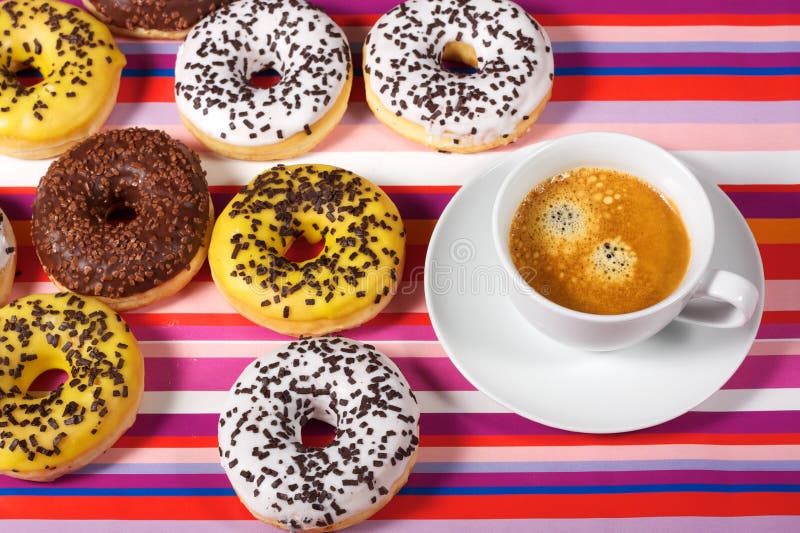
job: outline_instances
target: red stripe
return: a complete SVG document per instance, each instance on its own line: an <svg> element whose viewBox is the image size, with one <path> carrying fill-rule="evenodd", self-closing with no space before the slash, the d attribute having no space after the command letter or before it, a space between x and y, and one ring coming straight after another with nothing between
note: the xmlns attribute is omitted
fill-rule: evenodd
<svg viewBox="0 0 800 533"><path fill-rule="evenodd" d="M760 244L758 247L763 261L765 276L766 279L800 279L800 244Z"/></svg>
<svg viewBox="0 0 800 533"><path fill-rule="evenodd" d="M800 506L800 493L727 493L694 492L690 493L653 493L565 495L429 496L397 496L375 515L374 519L502 519L525 518L603 518L659 516L742 516L795 514ZM140 496L133 497L75 496L7 496L0 499L0 516L7 519L23 519L188 520L248 520L253 518L235 496L226 497Z"/></svg>
<svg viewBox="0 0 800 533"><path fill-rule="evenodd" d="M375 515L374 519L502 519L525 518L604 518L658 516L739 516L796 514L800 506L800 493L675 493L636 494L548 495L449 496L402 496L394 498L386 507Z"/></svg>
<svg viewBox="0 0 800 533"><path fill-rule="evenodd" d="M637 100L733 100L756 101L795 100L800 92L800 76L795 75L777 76L670 75L652 76L559 76L554 85L552 100L557 101L589 101L628 100L634 95ZM121 82L118 101L126 103L151 102L173 102L173 77L124 77ZM353 84L350 102L365 102L364 85L360 79Z"/></svg>
<svg viewBox="0 0 800 533"><path fill-rule="evenodd" d="M764 323L800 323L800 311L792 310L794 311L764 311L762 321Z"/></svg>
<svg viewBox="0 0 800 533"><path fill-rule="evenodd" d="M800 14L660 14L587 14L577 13L543 14L531 13L539 23L545 26L679 26L708 25L759 26L782 25L800 25ZM332 14L331 18L343 27L372 27L382 14Z"/></svg>
<svg viewBox="0 0 800 533"><path fill-rule="evenodd" d="M690 433L670 434L635 434L601 435L569 434L537 435L421 435L419 444L423 447L491 447L542 446L575 446L689 444L726 445L800 445L800 433L770 434L697 434ZM216 436L158 436L132 437L124 436L115 443L114 448L214 448L218 445ZM326 437L314 435L303 439L321 440Z"/></svg>

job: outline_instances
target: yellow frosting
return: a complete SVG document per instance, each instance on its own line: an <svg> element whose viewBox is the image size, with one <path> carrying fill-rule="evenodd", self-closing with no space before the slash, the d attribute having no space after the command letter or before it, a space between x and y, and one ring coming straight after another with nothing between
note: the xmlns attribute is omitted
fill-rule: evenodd
<svg viewBox="0 0 800 533"><path fill-rule="evenodd" d="M76 460L104 441L115 437L119 431L119 425L129 420L138 407L143 388L143 360L134 337L122 317L97 300L68 293L32 295L12 302L0 309L0 457L0 471L9 473L51 470ZM66 381L51 393L41 397L33 397L27 393L31 384L42 372L59 368L67 373Z"/></svg>
<svg viewBox="0 0 800 533"><path fill-rule="evenodd" d="M60 137L83 128L106 107L110 89L115 86L125 62L124 56L118 49L108 28L86 12L72 5L57 1L29 0L8 0L0 4L0 42L0 138L4 137L34 142ZM20 84L13 73L26 68L37 68L41 73L44 80L28 89Z"/></svg>
<svg viewBox="0 0 800 533"><path fill-rule="evenodd" d="M305 322L335 319L355 313L377 304L392 293L401 275L406 233L395 205L381 189L367 180L343 169L324 165L279 165L259 175L237 194L218 217L209 249L210 264L213 276L222 293L241 313L259 323L269 324L275 321ZM300 234L312 244L324 239L324 248L318 257L296 264L284 257L285 252Z"/></svg>

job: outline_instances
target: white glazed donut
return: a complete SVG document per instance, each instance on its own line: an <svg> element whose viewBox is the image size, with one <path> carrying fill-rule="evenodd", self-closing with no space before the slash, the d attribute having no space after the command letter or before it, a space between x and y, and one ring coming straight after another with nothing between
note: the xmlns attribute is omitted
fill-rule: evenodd
<svg viewBox="0 0 800 533"><path fill-rule="evenodd" d="M408 0L382 16L368 34L363 53L367 102L378 119L405 137L441 150L455 152L476 152L512 142L533 124L550 98L554 69L551 43L544 29L518 5L508 0ZM476 68L475 74L451 72L441 66L441 59L461 61Z"/></svg>
<svg viewBox="0 0 800 533"><path fill-rule="evenodd" d="M319 532L338 530L366 519L388 502L405 483L416 458L418 439L419 408L410 387L394 363L371 346L346 339L329 337L296 341L251 363L243 372L233 387L220 417L218 437L222 464L237 495L256 518L285 529ZM301 441L301 427L310 419L319 419L336 427L335 439L325 448L305 447Z"/></svg>
<svg viewBox="0 0 800 533"><path fill-rule="evenodd" d="M289 158L309 150L324 138L338 123L346 108L352 82L352 66L349 45L343 32L324 12L302 0L239 0L212 13L193 27L177 54L175 70L175 99L181 116L188 129L209 148L229 157L260 160ZM280 83L267 89L252 87L249 83L251 75L266 68L273 68L281 74Z"/></svg>

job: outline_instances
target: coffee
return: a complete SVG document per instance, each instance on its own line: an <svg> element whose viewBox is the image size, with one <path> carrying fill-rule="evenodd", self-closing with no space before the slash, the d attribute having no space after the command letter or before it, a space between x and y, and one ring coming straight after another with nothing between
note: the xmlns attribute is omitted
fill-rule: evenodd
<svg viewBox="0 0 800 533"><path fill-rule="evenodd" d="M509 247L513 263L527 283L543 296L564 307L592 314L620 314L644 309L664 299L676 289L686 272L690 254L689 238L678 210L661 192L634 176L613 170L593 168L577 168L548 179L529 192L517 209L510 228Z"/></svg>

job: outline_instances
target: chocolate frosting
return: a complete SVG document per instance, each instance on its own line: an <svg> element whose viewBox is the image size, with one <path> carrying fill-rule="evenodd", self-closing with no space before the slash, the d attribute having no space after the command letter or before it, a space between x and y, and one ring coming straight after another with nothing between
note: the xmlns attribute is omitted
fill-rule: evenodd
<svg viewBox="0 0 800 533"><path fill-rule="evenodd" d="M182 269L187 268L203 241L210 223L208 186L198 156L181 143L160 131L132 128L98 134L82 142L53 163L39 184L33 207L32 240L46 273L66 288L81 294L118 298L144 292L172 278ZM131 220L109 220L109 214L116 211L134 215Z"/></svg>
<svg viewBox="0 0 800 533"><path fill-rule="evenodd" d="M188 29L207 14L233 0L90 0L98 13L114 26L131 30L138 28L151 29L165 31L175 31Z"/></svg>

